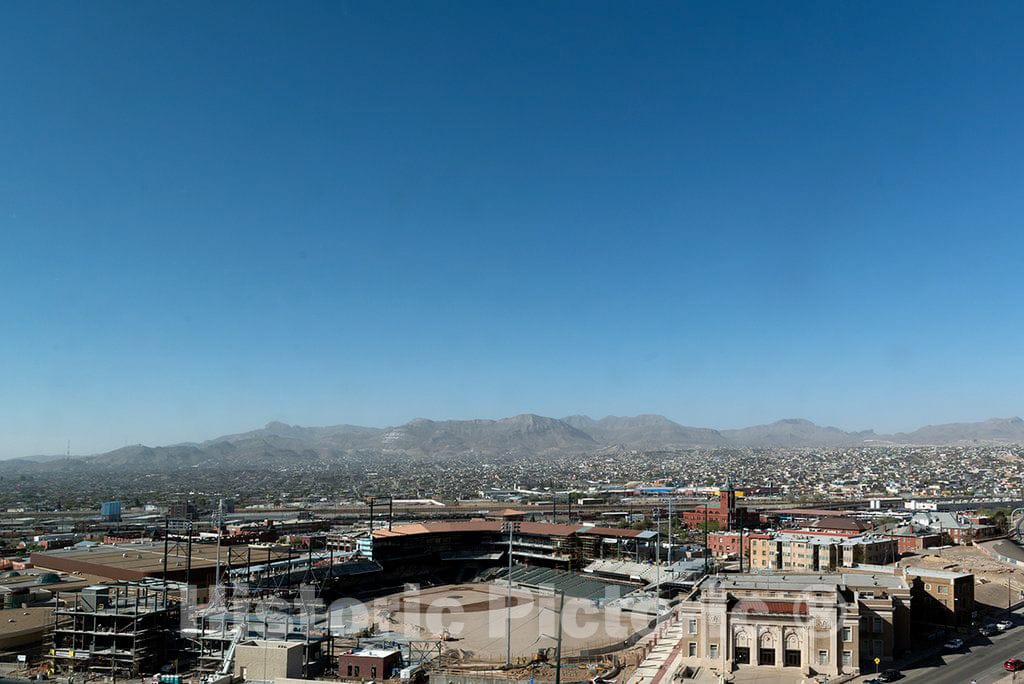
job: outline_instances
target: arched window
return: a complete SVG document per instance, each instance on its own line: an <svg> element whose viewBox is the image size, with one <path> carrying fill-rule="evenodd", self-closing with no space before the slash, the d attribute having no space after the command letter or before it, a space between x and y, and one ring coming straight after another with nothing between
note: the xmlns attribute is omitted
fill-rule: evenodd
<svg viewBox="0 0 1024 684"><path fill-rule="evenodd" d="M776 652L773 637L768 631L759 636L758 661L758 665L767 666L774 666L776 661Z"/></svg>
<svg viewBox="0 0 1024 684"><path fill-rule="evenodd" d="M785 647L783 653L783 665L787 667L801 667L801 649L799 636L793 632L789 632L784 638Z"/></svg>
<svg viewBox="0 0 1024 684"><path fill-rule="evenodd" d="M734 662L738 665L748 665L751 661L750 642L749 637L746 631L741 629L734 635Z"/></svg>

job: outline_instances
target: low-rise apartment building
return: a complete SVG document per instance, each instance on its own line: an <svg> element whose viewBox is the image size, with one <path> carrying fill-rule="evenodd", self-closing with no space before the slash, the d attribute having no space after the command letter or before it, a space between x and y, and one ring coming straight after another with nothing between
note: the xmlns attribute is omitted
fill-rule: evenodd
<svg viewBox="0 0 1024 684"><path fill-rule="evenodd" d="M974 593L975 579L973 574L921 567L905 566L859 565L844 571L848 574L868 574L874 577L890 574L902 579L910 589L913 600L913 623L921 628L938 625L955 627L969 625L974 617L976 609Z"/></svg>
<svg viewBox="0 0 1024 684"><path fill-rule="evenodd" d="M744 558L749 557L751 533L729 532L709 532L707 536L708 551L711 556L717 558L737 558L742 551Z"/></svg>
<svg viewBox="0 0 1024 684"><path fill-rule="evenodd" d="M952 544L969 544L974 541L998 536L999 532L998 527L990 522L977 522L961 513L940 511L920 511L913 516L911 523L915 528L937 534L941 537L947 537Z"/></svg>
<svg viewBox="0 0 1024 684"><path fill-rule="evenodd" d="M843 535L804 530L775 533L755 533L750 535L749 553L748 557L750 570L809 572L830 572L860 564L886 564L895 562L899 558L898 545L893 539L880 535Z"/></svg>
<svg viewBox="0 0 1024 684"><path fill-rule="evenodd" d="M935 624L947 626L962 626L971 624L975 611L974 587L975 583L974 574L914 567L905 567L904 571L908 580L912 582L915 599L915 622L919 624Z"/></svg>
<svg viewBox="0 0 1024 684"><path fill-rule="evenodd" d="M898 526L891 532L885 534L897 543L897 550L901 556L908 553L916 553L928 548L941 546L941 536L937 533L917 531L909 526Z"/></svg>

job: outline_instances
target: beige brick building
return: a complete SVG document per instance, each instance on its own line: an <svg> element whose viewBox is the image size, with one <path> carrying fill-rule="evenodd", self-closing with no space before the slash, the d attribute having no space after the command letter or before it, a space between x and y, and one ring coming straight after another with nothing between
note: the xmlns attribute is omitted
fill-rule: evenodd
<svg viewBox="0 0 1024 684"><path fill-rule="evenodd" d="M898 558L898 543L891 538L879 535L848 535L824 534L811 531L789 531L780 533L755 533L750 535L749 548L749 569L762 570L804 572L831 572L861 564L881 564L894 563Z"/></svg>
<svg viewBox="0 0 1024 684"><path fill-rule="evenodd" d="M902 577L890 574L861 574L784 575L770 576L745 574L706 578L679 608L684 631L680 650L686 665L724 673L757 668L791 670L800 676L855 674L876 656L886 663L899 656L909 645L910 588Z"/></svg>
<svg viewBox="0 0 1024 684"><path fill-rule="evenodd" d="M303 642L249 640L238 644L235 653L235 675L248 680L269 681L284 678L301 678L303 674Z"/></svg>

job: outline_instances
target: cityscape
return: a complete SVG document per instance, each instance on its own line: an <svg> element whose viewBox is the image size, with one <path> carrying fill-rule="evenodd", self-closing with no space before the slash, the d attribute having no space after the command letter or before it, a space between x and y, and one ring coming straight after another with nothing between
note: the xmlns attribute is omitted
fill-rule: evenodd
<svg viewBox="0 0 1024 684"><path fill-rule="evenodd" d="M273 423L259 431L263 460L199 468L173 461L129 467L116 455L8 460L0 525L3 606L12 617L0 629L12 676L156 678L210 682L290 679L645 682L774 676L780 681L938 678L954 682L963 672L1015 672L1017 609L1024 607L1024 548L1018 544L1024 513L1022 445L991 438L986 444L689 448L596 447L592 453L529 453L538 436L502 442L503 453L480 454L481 444L434 444L435 454L416 444L383 452L334 453L316 470L301 451L273 452L270 445L305 428ZM615 419L655 440L649 417ZM209 441L241 447L251 439L248 433Z"/></svg>

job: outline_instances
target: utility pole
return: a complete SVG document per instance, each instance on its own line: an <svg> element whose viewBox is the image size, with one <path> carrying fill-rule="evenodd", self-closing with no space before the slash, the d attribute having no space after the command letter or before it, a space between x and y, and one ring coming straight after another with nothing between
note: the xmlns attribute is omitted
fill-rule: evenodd
<svg viewBox="0 0 1024 684"><path fill-rule="evenodd" d="M704 509L704 547L703 551L704 561L704 571L706 576L708 573L708 509L707 502L703 503Z"/></svg>
<svg viewBox="0 0 1024 684"><path fill-rule="evenodd" d="M502 526L508 530L508 576L506 608L506 668L511 668L511 631L512 623L511 618L512 596L512 563L513 533L519 531L520 527L520 523L508 521Z"/></svg>
<svg viewBox="0 0 1024 684"><path fill-rule="evenodd" d="M672 507L672 499L670 495L668 502L668 549L667 564L669 568L671 568L672 562L672 545L673 541L672 530L672 518L673 514Z"/></svg>
<svg viewBox="0 0 1024 684"><path fill-rule="evenodd" d="M214 589L217 594L217 599L221 600L221 573L220 568L222 531L224 524L223 497L218 500L218 507L215 516L215 523L217 527L216 554L215 576ZM225 621L222 615L222 624Z"/></svg>
<svg viewBox="0 0 1024 684"><path fill-rule="evenodd" d="M192 561L192 546L193 524L191 519L187 521L187 550L186 573L186 586L190 588Z"/></svg>
<svg viewBox="0 0 1024 684"><path fill-rule="evenodd" d="M739 573L742 574L743 572L743 527L741 524L739 527Z"/></svg>
<svg viewBox="0 0 1024 684"><path fill-rule="evenodd" d="M660 572L660 530L661 526L660 513L656 523L656 549L655 554L656 576L656 607L657 605L658 597L660 594L660 581L661 577Z"/></svg>
<svg viewBox="0 0 1024 684"><path fill-rule="evenodd" d="M375 528L374 523L375 514L374 513L374 509L375 503L378 499L382 501L386 498L388 503L388 508L387 519L389 532L392 528L393 520L393 495L389 495L386 497L369 496L370 527L371 538Z"/></svg>
<svg viewBox="0 0 1024 684"><path fill-rule="evenodd" d="M558 616L558 622L556 648L556 661L555 684L561 684L561 657L562 635L563 609L564 610L565 593L563 589L560 593Z"/></svg>
<svg viewBox="0 0 1024 684"><path fill-rule="evenodd" d="M163 569L162 573L163 577L164 593L164 603L167 604L167 577L168 555L169 531L169 520L167 515L165 515L164 526L164 539L163 562Z"/></svg>

